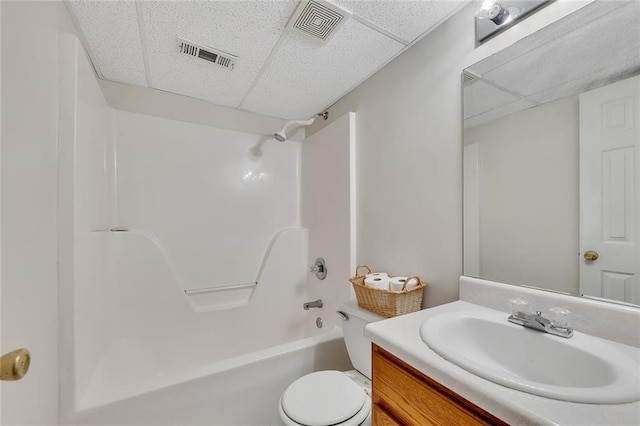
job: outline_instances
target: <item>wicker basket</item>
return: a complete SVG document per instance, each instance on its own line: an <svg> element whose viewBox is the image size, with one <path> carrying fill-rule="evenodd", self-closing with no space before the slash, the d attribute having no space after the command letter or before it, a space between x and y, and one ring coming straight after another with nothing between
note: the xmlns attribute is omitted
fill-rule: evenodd
<svg viewBox="0 0 640 426"><path fill-rule="evenodd" d="M397 292L365 286L365 275L371 273L371 269L365 265L361 265L356 268L355 276L351 277L350 281L356 294L358 306L382 316L388 318L420 310L422 302L424 284L419 277L415 276L408 277L407 282L411 279L417 279L418 285L409 289L403 287L402 291ZM367 272L360 276L358 272L361 268L365 268Z"/></svg>

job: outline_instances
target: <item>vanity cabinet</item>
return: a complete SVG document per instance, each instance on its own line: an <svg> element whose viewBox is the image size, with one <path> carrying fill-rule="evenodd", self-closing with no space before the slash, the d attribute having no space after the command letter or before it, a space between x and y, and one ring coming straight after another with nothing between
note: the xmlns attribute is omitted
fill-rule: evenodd
<svg viewBox="0 0 640 426"><path fill-rule="evenodd" d="M507 424L405 363L373 343L372 370L373 394L372 398L373 406L373 425L420 425L507 425Z"/></svg>

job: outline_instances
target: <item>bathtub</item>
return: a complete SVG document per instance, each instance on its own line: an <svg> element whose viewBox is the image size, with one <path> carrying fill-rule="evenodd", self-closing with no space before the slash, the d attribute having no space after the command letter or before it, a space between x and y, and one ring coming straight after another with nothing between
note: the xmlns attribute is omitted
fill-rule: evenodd
<svg viewBox="0 0 640 426"><path fill-rule="evenodd" d="M94 232L79 235L76 240L77 275L72 295L74 320L68 328L74 332L64 339L61 375L61 420L63 424L150 424L188 425L193 424L272 424L278 420L277 401L285 387L299 376L321 369L351 369L334 305L328 301L323 309L303 310L302 304L319 296L309 294L305 264L308 233L304 228L281 232L269 252L259 279L246 303L222 309L201 310L202 301L194 305L180 285L179 275L171 267L171 262L156 241L140 232ZM316 328L316 317L322 317L323 328Z"/></svg>
<svg viewBox="0 0 640 426"><path fill-rule="evenodd" d="M84 425L273 425L280 424L277 405L281 394L292 381L305 374L315 371L327 369L346 370L352 368L347 355L341 330L336 327L326 333L225 360L189 372L190 378L185 377L182 382L98 407L77 412L68 424Z"/></svg>

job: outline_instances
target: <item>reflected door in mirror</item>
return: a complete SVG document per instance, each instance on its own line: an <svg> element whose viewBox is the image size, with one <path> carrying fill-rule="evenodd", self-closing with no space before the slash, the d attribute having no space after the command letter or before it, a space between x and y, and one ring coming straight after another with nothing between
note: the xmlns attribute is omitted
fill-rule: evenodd
<svg viewBox="0 0 640 426"><path fill-rule="evenodd" d="M640 148L640 75L580 95L580 291L583 295L601 297L640 305L640 281L638 277L640 258Z"/></svg>

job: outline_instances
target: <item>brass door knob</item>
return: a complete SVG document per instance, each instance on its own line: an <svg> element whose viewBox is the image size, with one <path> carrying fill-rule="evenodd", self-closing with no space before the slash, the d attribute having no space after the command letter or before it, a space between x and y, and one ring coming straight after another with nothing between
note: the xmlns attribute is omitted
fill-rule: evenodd
<svg viewBox="0 0 640 426"><path fill-rule="evenodd" d="M24 377L28 370L30 365L30 352L26 349L22 348L3 355L0 360L0 380L18 380Z"/></svg>
<svg viewBox="0 0 640 426"><path fill-rule="evenodd" d="M599 256L598 253L592 250L589 250L585 252L583 256L586 261L591 262L592 262L598 259Z"/></svg>

